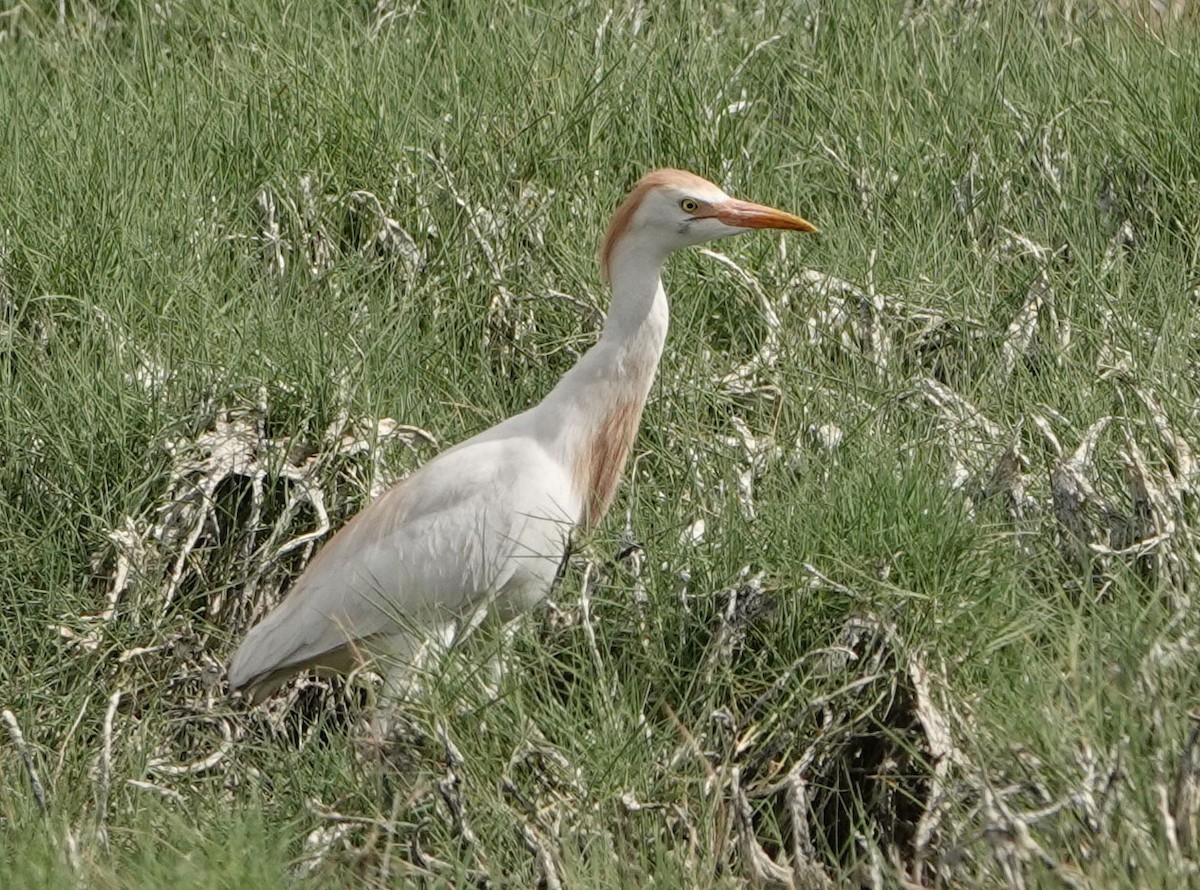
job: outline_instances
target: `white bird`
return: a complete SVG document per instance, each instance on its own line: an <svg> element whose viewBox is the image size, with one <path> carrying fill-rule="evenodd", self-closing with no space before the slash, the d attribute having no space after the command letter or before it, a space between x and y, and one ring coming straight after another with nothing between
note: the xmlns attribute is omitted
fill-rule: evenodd
<svg viewBox="0 0 1200 890"><path fill-rule="evenodd" d="M664 168L643 177L613 217L600 253L602 272L612 289L610 308L600 338L539 404L439 454L358 513L319 551L283 602L245 635L228 668L229 686L259 701L296 673L313 668L348 672L373 653L387 656L401 665L430 639L450 639L475 627L489 610L503 621L533 606L551 587L575 529L596 525L612 501L663 351L670 313L660 274L667 256L680 248L761 228L815 232L814 225L789 213L733 198L699 175Z"/></svg>

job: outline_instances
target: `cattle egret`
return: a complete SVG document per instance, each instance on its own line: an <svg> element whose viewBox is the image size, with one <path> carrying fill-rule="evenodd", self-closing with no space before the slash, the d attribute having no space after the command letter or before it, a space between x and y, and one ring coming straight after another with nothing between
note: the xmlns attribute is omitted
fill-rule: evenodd
<svg viewBox="0 0 1200 890"><path fill-rule="evenodd" d="M348 672L370 652L396 660L399 670L429 640L452 639L476 626L489 610L503 621L527 609L548 593L575 529L596 525L611 503L661 357L668 325L668 303L660 275L667 256L678 249L758 228L816 232L810 222L789 213L734 198L700 176L664 168L644 176L613 217L600 253L601 270L613 293L600 339L537 405L439 454L354 516L317 554L283 602L249 632L233 656L228 672L229 685L257 702L294 674L312 668Z"/></svg>

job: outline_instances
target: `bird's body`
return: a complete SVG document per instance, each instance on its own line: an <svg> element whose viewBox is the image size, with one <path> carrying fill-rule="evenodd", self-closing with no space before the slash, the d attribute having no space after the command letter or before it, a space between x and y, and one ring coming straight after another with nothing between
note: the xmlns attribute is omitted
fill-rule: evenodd
<svg viewBox="0 0 1200 890"><path fill-rule="evenodd" d="M537 405L441 453L360 512L317 554L284 602L249 632L234 655L228 672L231 689L245 689L257 700L293 674L314 666L346 671L373 650L403 661L426 639L452 628L470 629L489 611L504 618L520 613L540 600L551 586L574 529L596 524L611 503L661 357L668 326L668 305L660 274L667 255L680 247L754 228L816 229L798 217L730 198L714 185L683 171L659 170L643 178L615 215L600 257L614 294L601 338Z"/></svg>

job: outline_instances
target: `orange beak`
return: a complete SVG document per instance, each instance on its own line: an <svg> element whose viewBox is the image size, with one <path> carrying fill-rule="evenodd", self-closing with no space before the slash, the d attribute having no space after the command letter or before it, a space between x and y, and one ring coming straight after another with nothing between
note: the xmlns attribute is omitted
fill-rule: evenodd
<svg viewBox="0 0 1200 890"><path fill-rule="evenodd" d="M817 227L802 218L789 213L766 206L736 199L730 200L713 206L704 216L715 218L728 225L742 228L755 229L765 228L798 231L808 233L818 232Z"/></svg>

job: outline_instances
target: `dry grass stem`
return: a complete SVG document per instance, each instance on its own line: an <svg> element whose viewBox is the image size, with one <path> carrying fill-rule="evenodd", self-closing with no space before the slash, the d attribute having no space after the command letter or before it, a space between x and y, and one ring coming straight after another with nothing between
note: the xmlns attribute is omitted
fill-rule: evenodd
<svg viewBox="0 0 1200 890"><path fill-rule="evenodd" d="M10 739L18 751L23 763L38 810L42 817L48 817L48 806L45 791L34 763L33 756L18 722L12 711L4 708L0 715L6 725Z"/></svg>

